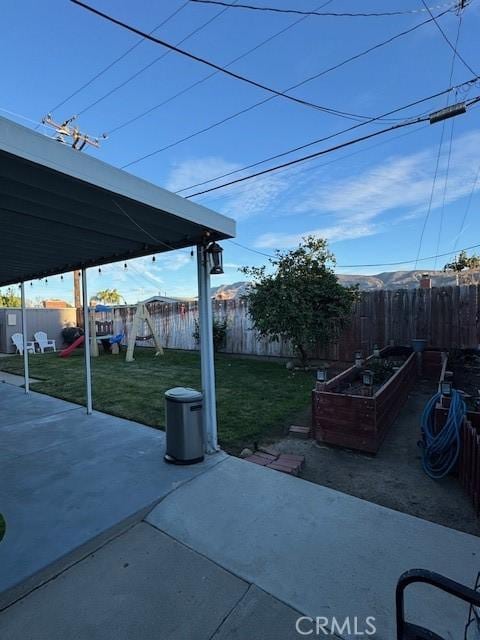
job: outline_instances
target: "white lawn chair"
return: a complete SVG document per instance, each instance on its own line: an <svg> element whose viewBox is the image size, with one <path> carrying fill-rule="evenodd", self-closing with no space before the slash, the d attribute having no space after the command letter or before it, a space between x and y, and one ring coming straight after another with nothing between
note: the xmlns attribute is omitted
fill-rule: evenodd
<svg viewBox="0 0 480 640"><path fill-rule="evenodd" d="M16 333L11 336L12 341L16 348L17 353L23 355L23 333ZM34 341L27 341L26 345L27 351L33 354L35 353L35 345Z"/></svg>
<svg viewBox="0 0 480 640"><path fill-rule="evenodd" d="M39 346L41 354L45 352L45 349L51 348L56 353L56 345L55 340L49 339L48 338L46 333L42 331L38 331L34 335L35 340Z"/></svg>

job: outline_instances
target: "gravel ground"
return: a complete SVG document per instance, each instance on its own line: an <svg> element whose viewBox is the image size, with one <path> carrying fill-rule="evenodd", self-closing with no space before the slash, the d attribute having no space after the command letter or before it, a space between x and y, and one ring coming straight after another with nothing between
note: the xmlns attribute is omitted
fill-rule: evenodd
<svg viewBox="0 0 480 640"><path fill-rule="evenodd" d="M381 505L449 527L475 535L480 535L480 519L476 518L470 501L464 494L457 479L451 476L439 481L432 480L422 471L420 450L417 445L419 438L421 412L430 396L435 392L435 385L422 381L410 395L396 421L392 426L378 454L374 456L321 444L311 440L302 440L286 437L271 444L281 452L305 455L306 461L305 468L301 475L306 480L332 488ZM309 425L310 415L306 410L297 420L296 424Z"/></svg>

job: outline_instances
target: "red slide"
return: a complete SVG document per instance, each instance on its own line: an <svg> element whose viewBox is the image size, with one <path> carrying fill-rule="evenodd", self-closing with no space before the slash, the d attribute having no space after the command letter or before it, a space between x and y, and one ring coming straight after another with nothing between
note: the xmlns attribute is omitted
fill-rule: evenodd
<svg viewBox="0 0 480 640"><path fill-rule="evenodd" d="M62 357L68 357L76 348L84 343L84 336L80 336L68 347L63 350L59 352L59 356Z"/></svg>

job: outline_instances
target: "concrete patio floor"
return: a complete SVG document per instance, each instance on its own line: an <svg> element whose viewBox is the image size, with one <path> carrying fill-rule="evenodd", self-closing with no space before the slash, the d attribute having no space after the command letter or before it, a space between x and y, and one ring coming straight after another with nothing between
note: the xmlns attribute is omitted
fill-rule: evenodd
<svg viewBox="0 0 480 640"><path fill-rule="evenodd" d="M203 464L181 469L163 464L164 433L104 414L85 415L81 407L34 393L27 397L19 388L0 385L0 509L7 519L7 534L0 546L0 600L5 608L0 615L0 638L9 640L120 639L279 640L302 637L294 630L297 616L376 617L376 640L394 639L394 590L397 577L405 570L417 567L435 570L471 586L480 567L480 539L218 453ZM450 639L462 637L467 607L424 586L409 589L407 604L408 617Z"/></svg>

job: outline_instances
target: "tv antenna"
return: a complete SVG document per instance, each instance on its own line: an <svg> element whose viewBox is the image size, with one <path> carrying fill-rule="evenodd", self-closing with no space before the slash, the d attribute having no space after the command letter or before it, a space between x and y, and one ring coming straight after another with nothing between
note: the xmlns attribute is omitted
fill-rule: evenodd
<svg viewBox="0 0 480 640"><path fill-rule="evenodd" d="M76 150L81 151L88 145L98 148L101 146L98 138L93 137L81 132L77 126L72 125L78 117L75 115L61 123L56 122L53 118L51 114L47 114L42 120L42 124L53 128L55 132L53 139L63 144L69 145ZM105 139L107 138L107 134L102 134L101 138Z"/></svg>

